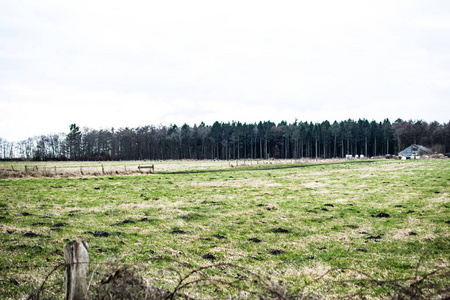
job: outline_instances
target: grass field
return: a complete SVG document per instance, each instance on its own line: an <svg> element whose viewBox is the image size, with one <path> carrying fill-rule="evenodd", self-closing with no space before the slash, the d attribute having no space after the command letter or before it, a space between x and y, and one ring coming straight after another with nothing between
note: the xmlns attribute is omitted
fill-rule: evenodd
<svg viewBox="0 0 450 300"><path fill-rule="evenodd" d="M320 297L343 297L390 298L403 287L408 288L425 274L437 271L421 282L426 297L450 286L449 266L450 254L450 159L411 161L378 160L373 162L320 164L303 167L299 165L263 165L249 164L245 167L230 168L229 162L155 162L155 174L84 176L31 177L0 179L0 294L3 299L20 299L39 287L54 267L63 262L63 245L73 239L87 240L93 269L92 289L100 287L102 277L128 264L133 265L136 272L154 284L171 290L192 270L197 270L182 283L208 281L209 285L187 284L184 293L197 298L239 296L243 298L254 297L264 289L264 281L283 295L307 293ZM60 267L47 279L40 296L59 300L64 293L62 283L63 271ZM37 163L38 168L79 169L78 163ZM131 162L105 163L105 167L129 168L145 163ZM98 167L98 163L86 163L82 166ZM9 168L12 163L4 163L0 168ZM204 270L197 269L210 265L218 265Z"/></svg>

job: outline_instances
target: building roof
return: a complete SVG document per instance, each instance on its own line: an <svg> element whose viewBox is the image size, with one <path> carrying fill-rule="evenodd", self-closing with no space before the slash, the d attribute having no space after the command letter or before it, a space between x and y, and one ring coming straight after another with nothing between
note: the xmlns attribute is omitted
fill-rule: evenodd
<svg viewBox="0 0 450 300"><path fill-rule="evenodd" d="M412 155L413 155L432 154L432 150L421 145L413 144L411 145L400 152L399 153L400 156L403 156L408 157Z"/></svg>

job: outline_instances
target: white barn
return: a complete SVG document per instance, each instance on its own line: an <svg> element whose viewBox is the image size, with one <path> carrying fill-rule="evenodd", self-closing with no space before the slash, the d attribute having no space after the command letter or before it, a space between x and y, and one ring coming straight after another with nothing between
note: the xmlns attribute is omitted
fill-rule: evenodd
<svg viewBox="0 0 450 300"><path fill-rule="evenodd" d="M414 158L418 157L422 155L428 154L432 154L432 150L421 145L413 144L411 145L400 152L399 151L398 155L407 158Z"/></svg>

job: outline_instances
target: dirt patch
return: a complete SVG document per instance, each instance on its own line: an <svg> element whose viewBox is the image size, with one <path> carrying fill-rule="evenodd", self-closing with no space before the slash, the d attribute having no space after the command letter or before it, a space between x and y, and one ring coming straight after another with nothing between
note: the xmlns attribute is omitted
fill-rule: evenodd
<svg viewBox="0 0 450 300"><path fill-rule="evenodd" d="M127 219L123 221L118 223L113 224L110 226L118 226L126 224L135 224L136 222L132 220L128 219Z"/></svg>
<svg viewBox="0 0 450 300"><path fill-rule="evenodd" d="M390 215L386 213L382 212L376 215L372 215L372 217L381 218L386 218L390 217Z"/></svg>
<svg viewBox="0 0 450 300"><path fill-rule="evenodd" d="M377 240L382 239L382 235L380 234L378 235L373 235L366 237L366 239L373 240Z"/></svg>
<svg viewBox="0 0 450 300"><path fill-rule="evenodd" d="M350 225L345 225L343 226L349 228L353 229L357 229L359 227L356 225L348 224Z"/></svg>
<svg viewBox="0 0 450 300"><path fill-rule="evenodd" d="M276 204L267 204L265 208L265 209L270 211L271 210L277 210L281 208Z"/></svg>
<svg viewBox="0 0 450 300"><path fill-rule="evenodd" d="M213 255L211 254L206 254L202 256L203 259L214 260L218 259Z"/></svg>
<svg viewBox="0 0 450 300"><path fill-rule="evenodd" d="M31 232L27 232L23 234L24 237L28 237L35 238L33 237L38 237L42 236L40 234L36 234L36 233L29 231Z"/></svg>
<svg viewBox="0 0 450 300"><path fill-rule="evenodd" d="M95 237L109 237L110 235L110 233L105 231L99 230L101 231L96 231L92 233L94 236Z"/></svg>
<svg viewBox="0 0 450 300"><path fill-rule="evenodd" d="M279 227L280 228L273 229L272 232L277 233L290 233L290 230L289 230Z"/></svg>
<svg viewBox="0 0 450 300"><path fill-rule="evenodd" d="M249 238L248 241L256 243L258 243L262 242L260 239L256 238Z"/></svg>
<svg viewBox="0 0 450 300"><path fill-rule="evenodd" d="M155 219L150 219L145 217L143 218L138 221L143 222L150 222L148 223L156 221Z"/></svg>
<svg viewBox="0 0 450 300"><path fill-rule="evenodd" d="M48 225L49 223L42 222L39 222L31 224L33 226L39 226Z"/></svg>

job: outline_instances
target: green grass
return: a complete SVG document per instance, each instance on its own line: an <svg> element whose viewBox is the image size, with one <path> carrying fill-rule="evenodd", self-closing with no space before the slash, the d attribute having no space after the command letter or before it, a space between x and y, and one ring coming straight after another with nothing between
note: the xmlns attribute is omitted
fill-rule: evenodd
<svg viewBox="0 0 450 300"><path fill-rule="evenodd" d="M238 265L279 283L292 292L311 291L317 294L346 295L360 290L366 278L354 269L363 271L380 280L398 279L413 276L420 259L420 275L449 265L450 160L383 161L369 163L325 164L301 168L267 169L262 166L250 166L224 170L212 164L200 166L193 162L171 162L174 166L160 166L167 172L150 175L59 178L25 178L0 180L0 297L16 299L38 287L53 267L63 261L62 249L67 240L80 239L88 242L92 263L138 264L145 278L162 277L158 284L173 287L179 276L173 272L160 273L168 268L177 268L181 273L213 263L228 263ZM49 296L60 297L62 274L50 278L45 291ZM449 277L434 277L433 282L438 286L449 286ZM374 297L386 297L385 290L372 288L366 291ZM329 270L333 270L324 279L303 287ZM221 276L236 276L236 270L221 270ZM102 230L108 232L109 237L96 237L91 233ZM331 282L346 279L362 280L344 284ZM375 217L381 213L389 214L387 218ZM208 254L214 256L216 260L202 258ZM193 171L185 174L176 172L184 170Z"/></svg>

